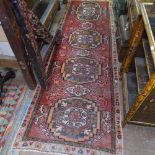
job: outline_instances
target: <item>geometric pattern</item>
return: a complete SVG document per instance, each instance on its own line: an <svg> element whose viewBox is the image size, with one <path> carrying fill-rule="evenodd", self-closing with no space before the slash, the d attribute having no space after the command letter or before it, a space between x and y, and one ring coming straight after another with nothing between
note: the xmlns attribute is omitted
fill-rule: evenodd
<svg viewBox="0 0 155 155"><path fill-rule="evenodd" d="M99 4L95 2L84 2L78 7L77 12L77 17L79 20L83 20L87 21L92 20L90 21L94 20L97 20L101 14L101 9Z"/></svg>
<svg viewBox="0 0 155 155"><path fill-rule="evenodd" d="M86 23L82 23L81 26L83 29L90 29L91 28L92 29L93 28L93 24L89 22L84 22Z"/></svg>
<svg viewBox="0 0 155 155"><path fill-rule="evenodd" d="M91 92L90 91L89 89L84 87L85 86L79 85L74 85L74 86L66 88L66 91L70 93L71 95L78 96L78 97L83 96Z"/></svg>
<svg viewBox="0 0 155 155"><path fill-rule="evenodd" d="M71 58L67 59L65 63L63 63L61 71L62 75L62 76L64 79L65 80L79 84L87 83L90 82L94 82L98 79L101 74L101 64L97 63L96 60L87 58L80 57L82 58Z"/></svg>
<svg viewBox="0 0 155 155"><path fill-rule="evenodd" d="M58 136L58 137L67 141L71 141L76 142L82 141L89 140L89 138L96 134L98 129L100 129L100 113L97 108L95 104L91 101L77 97L73 97L73 98L62 99L58 101L55 105L55 108L51 107L47 123L49 124L49 128L54 134L54 136Z"/></svg>
<svg viewBox="0 0 155 155"><path fill-rule="evenodd" d="M72 47L79 49L86 49L97 48L102 42L102 35L98 32L93 30L87 29L81 29L77 30L70 35L70 37L69 41Z"/></svg>
<svg viewBox="0 0 155 155"><path fill-rule="evenodd" d="M47 81L48 83L48 89L42 91L40 87L38 87L26 117L17 136L14 147L18 149L22 148L26 150L30 149L49 153L50 152L58 152L63 154L86 155L99 155L103 154L110 155L121 155L122 141L122 135L120 123L119 101L117 69L117 57L114 36L114 24L110 25L110 20L112 9L108 1L91 1L83 2L74 0L69 3L69 8L66 14L66 18L62 24L62 41L56 48L55 55L52 60L55 65L52 66L49 72L50 74Z"/></svg>
<svg viewBox="0 0 155 155"><path fill-rule="evenodd" d="M85 50L73 50L73 54L74 52L76 56L85 57L87 57L91 55L91 51Z"/></svg>

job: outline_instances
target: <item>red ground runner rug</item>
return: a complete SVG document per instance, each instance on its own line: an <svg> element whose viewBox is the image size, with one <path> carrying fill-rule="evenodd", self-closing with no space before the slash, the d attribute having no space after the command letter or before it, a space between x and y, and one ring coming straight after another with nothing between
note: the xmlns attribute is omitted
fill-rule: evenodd
<svg viewBox="0 0 155 155"><path fill-rule="evenodd" d="M17 108L19 108L22 98L23 95L25 91L25 86L16 84L6 84L8 85L4 85L4 93L5 91L4 95L3 93L2 102L4 104L0 105L0 147L1 149L4 145L11 128L12 128L12 123L15 117Z"/></svg>
<svg viewBox="0 0 155 155"><path fill-rule="evenodd" d="M119 97L118 88L116 45L114 39L115 30L114 29L111 6L108 2L102 1L95 2L89 1L86 2L76 1L71 2L62 27L63 36L61 44L57 48L55 52L54 65L50 72L50 76L48 80L49 90L41 92L39 86L36 92L27 115L21 128L14 144L14 148L19 149L27 149L45 152L57 152L70 154L97 155L108 155L115 154L120 155L122 148L122 135L120 123Z"/></svg>

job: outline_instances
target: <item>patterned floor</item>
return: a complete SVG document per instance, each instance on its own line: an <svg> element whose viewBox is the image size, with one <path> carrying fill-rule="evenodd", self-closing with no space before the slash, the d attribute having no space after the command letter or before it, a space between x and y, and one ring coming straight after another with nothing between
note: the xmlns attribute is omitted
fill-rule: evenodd
<svg viewBox="0 0 155 155"><path fill-rule="evenodd" d="M8 137L11 130L13 126L13 121L16 117L16 116L18 109L21 105L21 101L23 97L25 92L26 92L26 86L23 81L21 76L21 72L19 70L15 70L16 78L12 80L10 80L6 83L5 84L3 88L2 101L3 104L0 105L0 151L4 145L5 145L7 137ZM7 70L0 68L0 72L1 72L3 76L7 73L8 70ZM18 84L17 82L18 80Z"/></svg>
<svg viewBox="0 0 155 155"><path fill-rule="evenodd" d="M62 41L55 51L54 65L50 72L50 76L48 80L49 89L46 91L41 91L39 86L37 90L36 89L35 95L23 124L21 128L14 144L15 149L21 149L36 150L46 152L57 152L78 155L82 154L87 155L109 155L113 154L122 155L122 135L120 123L120 117L118 89L117 67L116 52L116 45L113 37L115 32L113 23L111 23L112 19L111 5L107 2L91 2L72 1L69 5L65 20L62 24Z"/></svg>

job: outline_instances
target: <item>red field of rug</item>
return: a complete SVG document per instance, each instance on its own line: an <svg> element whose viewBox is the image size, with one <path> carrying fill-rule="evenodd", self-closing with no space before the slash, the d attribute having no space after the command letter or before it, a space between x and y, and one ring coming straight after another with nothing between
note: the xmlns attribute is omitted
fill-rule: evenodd
<svg viewBox="0 0 155 155"><path fill-rule="evenodd" d="M118 93L118 83L116 61L116 51L115 42L113 38L114 33L110 24L111 12L108 2L88 2L73 1L70 5L63 24L62 31L62 41L55 51L54 64L50 72L50 76L48 80L49 89L46 91L40 92L40 88L37 89L32 103L27 116L21 128L14 144L14 148L23 148L42 151L45 152L58 152L72 154L96 155L103 154L107 155L114 154L121 154L122 140L121 142L122 136L120 124L120 117Z"/></svg>

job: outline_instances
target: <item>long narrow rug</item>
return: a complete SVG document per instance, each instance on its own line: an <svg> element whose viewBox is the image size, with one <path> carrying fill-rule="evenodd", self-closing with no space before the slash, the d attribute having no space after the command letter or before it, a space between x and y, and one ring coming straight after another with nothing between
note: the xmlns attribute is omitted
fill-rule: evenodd
<svg viewBox="0 0 155 155"><path fill-rule="evenodd" d="M113 21L113 17L111 3L104 1L71 1L63 23L62 24L62 41L55 51L54 64L50 72L48 83L49 89L41 92L40 87L37 88L32 102L27 115L17 136L13 147L16 149L33 150L44 152L54 152L78 155L110 155L114 154L118 155L122 155L122 132L120 122L119 97L118 88L116 45L114 36L115 34L115 27Z"/></svg>

